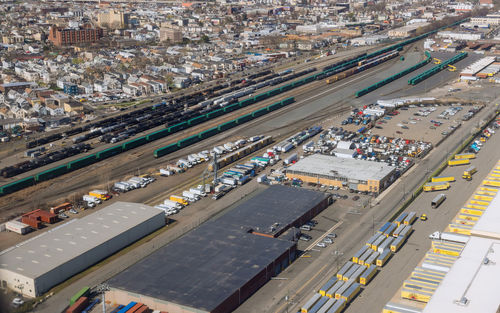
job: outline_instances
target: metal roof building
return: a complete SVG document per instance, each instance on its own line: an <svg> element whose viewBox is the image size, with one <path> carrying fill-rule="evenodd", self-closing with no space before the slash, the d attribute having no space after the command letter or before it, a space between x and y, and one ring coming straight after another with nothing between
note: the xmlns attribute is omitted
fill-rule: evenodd
<svg viewBox="0 0 500 313"><path fill-rule="evenodd" d="M0 282L10 288L27 296L34 297L39 296L54 286L144 236L161 227L165 224L164 212L155 208L141 204L122 202L117 202L98 211L80 219L76 218L68 222L8 249L0 252Z"/></svg>
<svg viewBox="0 0 500 313"><path fill-rule="evenodd" d="M300 179L305 182L317 183L331 186L346 187L350 189L365 191L379 192L387 186L394 178L395 167L390 166L384 163L380 162L361 160L349 158L340 158L332 156L317 154L313 154L302 159L286 169L286 176L291 179L295 178Z"/></svg>
<svg viewBox="0 0 500 313"><path fill-rule="evenodd" d="M500 301L498 294L500 287L500 240L489 239L471 236L460 256L455 262L437 289L424 309L422 313L433 313L452 312L457 313L498 312Z"/></svg>
<svg viewBox="0 0 500 313"><path fill-rule="evenodd" d="M108 281L111 290L106 295L107 300L118 303L140 302L155 310L167 311L171 313L204 312L231 312L263 285L273 276L277 275L295 259L296 243L275 238L293 226L302 223L328 206L329 197L322 193L281 186L272 186L239 205L215 220L209 221L159 250Z"/></svg>

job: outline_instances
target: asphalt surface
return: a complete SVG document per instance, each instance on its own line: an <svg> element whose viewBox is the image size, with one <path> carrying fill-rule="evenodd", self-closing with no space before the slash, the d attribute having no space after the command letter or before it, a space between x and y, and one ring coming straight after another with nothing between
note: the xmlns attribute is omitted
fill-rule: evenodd
<svg viewBox="0 0 500 313"><path fill-rule="evenodd" d="M365 208L360 207L336 209L337 213L328 216L331 223L321 228L325 230L339 221L344 223L335 231L339 237L334 244L324 249L317 248L309 253L311 257L301 258L296 261L275 279L269 282L235 311L239 313L248 312L296 312L318 289L324 283L336 272L339 266L343 265L382 224L388 220L404 201L445 158L469 136L471 127L488 114L488 110L483 110L474 118L468 122L422 160L406 173L386 191L379 204L372 203ZM399 282L394 284L395 290L389 292L379 287L372 288L374 295L368 300L358 307L350 306L357 309L351 312L367 312L366 307L372 307L371 303L375 300L380 310L370 310L370 312L380 312L382 307L391 297L409 273L400 275L396 270L387 275L401 278ZM421 202L417 202L408 210L431 213L431 217L425 226L429 228L424 237L436 230L444 229L444 225L456 214L451 212L446 220L434 219L437 224L433 224L434 216L443 211L428 212L431 195L425 194L419 197L427 205L419 207ZM360 300L368 297L368 292L362 292ZM496 149L495 142L491 142L492 149ZM391 284L383 279L382 285ZM465 194L463 199L467 199L467 192L461 192ZM386 267L392 267L391 260ZM320 222L323 217L316 217ZM411 240L407 247L412 247ZM485 155L489 154L485 151L481 151ZM421 208L416 211L415 206ZM421 254L426 252L422 248ZM460 203L456 208L458 211ZM289 300L285 301L287 295ZM415 262L421 260L417 258Z"/></svg>
<svg viewBox="0 0 500 313"><path fill-rule="evenodd" d="M313 83L290 94L297 94L297 103L290 108L277 111L254 121L171 155L168 159L172 160L239 136L269 133L280 136L297 131L301 128L340 115L350 108L354 92L364 85L368 85L378 80L373 74L390 73L392 63L387 63L332 85L327 85L322 82ZM211 215L219 211L255 188L255 183L251 182L225 197L203 208L195 208L171 230L164 233L125 256L121 257L74 283L41 305L37 311L44 312L58 312L63 309L71 295L84 285L95 285L132 264L155 249L198 225ZM38 201L48 201L60 195L78 191L81 187L98 183L103 184L110 180L131 173L132 169L144 170L160 164L168 163L167 159L154 160L149 152L140 150L134 151L124 159L118 157L102 162L115 168L104 173L101 166L93 166L68 176L53 180L40 196ZM390 217L391 209L402 201L402 191L399 184L379 206L384 209L371 209L365 214L355 214L346 212L346 222L338 228L339 235L344 233L333 247L346 245L344 254L339 261L346 257L350 245L354 251L359 247L355 246L370 234L350 225L372 225L374 221L383 221ZM166 193L177 186L182 177L176 176L167 183L149 187L139 192L121 195L119 200L144 202L161 192ZM269 310L273 311L283 305L282 301L284 288L277 284L286 282L281 280L270 282L257 293L265 292L275 298L269 305ZM419 184L426 171L418 171L402 185L406 191ZM461 139L461 134L465 137L468 133L467 128L461 128L446 145L457 145ZM307 271L300 271L298 280L294 279L289 289L296 290L293 284L303 285L305 280L299 277L310 274L310 266ZM2 207L19 206L34 203L32 199L23 199L17 203L4 203ZM202 167L186 172L186 179L193 179L199 177ZM436 156L426 161L428 169L437 165L442 157ZM292 301L299 302L309 291L306 284L303 293L292 297ZM317 260L331 260L331 255L323 253L313 260L308 260L315 264ZM418 54L407 56L409 60L419 61ZM285 273L296 266L300 266L302 259L291 266ZM262 306L256 306L255 312L262 312ZM445 152L438 149L433 155ZM95 173L93 179L88 178L91 173ZM313 90L313 84L320 87ZM400 96L409 95L403 91ZM240 308L245 310L246 303ZM271 294L268 290L275 290ZM251 303L252 297L247 303Z"/></svg>

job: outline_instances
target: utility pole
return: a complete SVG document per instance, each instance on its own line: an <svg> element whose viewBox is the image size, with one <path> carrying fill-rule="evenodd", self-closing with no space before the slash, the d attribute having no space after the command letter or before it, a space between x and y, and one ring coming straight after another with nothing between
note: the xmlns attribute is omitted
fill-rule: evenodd
<svg viewBox="0 0 500 313"><path fill-rule="evenodd" d="M109 285L105 284L107 283L103 283L96 286L95 290L97 293L101 293L102 297L102 312L105 313L106 313L105 295L105 292L110 290Z"/></svg>

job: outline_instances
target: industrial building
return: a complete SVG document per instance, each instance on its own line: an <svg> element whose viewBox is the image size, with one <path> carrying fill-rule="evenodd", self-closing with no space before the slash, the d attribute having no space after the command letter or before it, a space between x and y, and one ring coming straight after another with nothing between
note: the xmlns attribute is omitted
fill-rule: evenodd
<svg viewBox="0 0 500 313"><path fill-rule="evenodd" d="M337 157L318 154L305 157L286 169L286 176L290 179L299 179L304 182L319 184L360 191L364 191L378 193L389 185L396 177L396 168L385 163L342 157Z"/></svg>
<svg viewBox="0 0 500 313"><path fill-rule="evenodd" d="M173 242L161 248L146 258L109 280L110 291L106 292L106 300L121 304L137 301L155 310L167 311L171 313L204 312L224 313L233 311L271 278L277 275L296 258L296 242L288 240L286 235L295 232L296 228L326 208L330 202L330 197L322 193L283 186L271 186L250 198L216 219L207 222Z"/></svg>
<svg viewBox="0 0 500 313"><path fill-rule="evenodd" d="M76 218L68 222L8 249L0 252L0 281L3 288L7 287L28 297L40 296L54 286L148 234L165 225L165 216L163 211L141 204L122 202L117 202L98 211L80 219Z"/></svg>

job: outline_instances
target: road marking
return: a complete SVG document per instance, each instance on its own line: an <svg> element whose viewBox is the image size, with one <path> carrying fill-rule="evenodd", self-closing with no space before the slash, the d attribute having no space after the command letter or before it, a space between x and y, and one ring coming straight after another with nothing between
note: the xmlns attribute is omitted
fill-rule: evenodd
<svg viewBox="0 0 500 313"><path fill-rule="evenodd" d="M328 234L340 226L343 222L344 221L341 221L337 223L328 230L314 242L308 247L304 250L307 251L312 250L313 247L318 243L325 238L327 234Z"/></svg>

